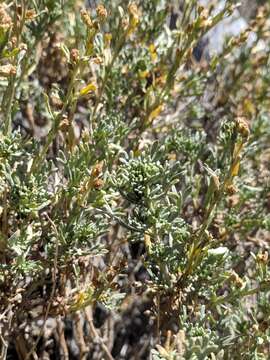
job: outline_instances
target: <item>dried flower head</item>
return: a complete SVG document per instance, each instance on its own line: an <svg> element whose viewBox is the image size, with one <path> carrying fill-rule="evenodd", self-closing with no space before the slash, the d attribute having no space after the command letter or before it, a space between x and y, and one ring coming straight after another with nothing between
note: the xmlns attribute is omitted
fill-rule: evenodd
<svg viewBox="0 0 270 360"><path fill-rule="evenodd" d="M236 120L236 128L239 134L243 136L244 138L248 138L248 137L250 133L249 126L245 118L243 117L238 117Z"/></svg>
<svg viewBox="0 0 270 360"><path fill-rule="evenodd" d="M6 11L3 5L0 5L0 28L4 30L7 30L12 27L12 20L11 18Z"/></svg>
<svg viewBox="0 0 270 360"><path fill-rule="evenodd" d="M29 9L28 11L27 9L25 16L26 20L32 20L36 17L36 13L34 9Z"/></svg>
<svg viewBox="0 0 270 360"><path fill-rule="evenodd" d="M60 130L64 132L68 131L69 127L70 127L70 123L67 117L65 116L64 115L60 123L60 127L59 125Z"/></svg>
<svg viewBox="0 0 270 360"><path fill-rule="evenodd" d="M7 76L15 75L16 73L16 67L10 64L6 64L8 65L4 65L0 66L0 76L9 77Z"/></svg>
<svg viewBox="0 0 270 360"><path fill-rule="evenodd" d="M228 198L228 204L229 208L233 208L239 204L240 199L239 195L235 194L229 197Z"/></svg>
<svg viewBox="0 0 270 360"><path fill-rule="evenodd" d="M233 269L230 273L230 278L229 278L230 280L236 287L241 288L244 286L244 282L234 270Z"/></svg>
<svg viewBox="0 0 270 360"><path fill-rule="evenodd" d="M98 177L101 173L102 172L103 164L102 162L98 163L94 166L94 167L91 174L94 178Z"/></svg>
<svg viewBox="0 0 270 360"><path fill-rule="evenodd" d="M92 29L94 26L89 14L84 8L82 11L81 9L80 15L81 13L81 18L82 20L89 29Z"/></svg>
<svg viewBox="0 0 270 360"><path fill-rule="evenodd" d="M262 263L265 264L268 262L268 256L269 256L267 251L265 251L262 253L257 254L257 261Z"/></svg>
<svg viewBox="0 0 270 360"><path fill-rule="evenodd" d="M205 7L201 5L198 5L198 6L197 10L199 15L200 15L204 12L202 11L205 11Z"/></svg>
<svg viewBox="0 0 270 360"><path fill-rule="evenodd" d="M93 62L97 65L101 65L103 63L103 59L99 56L98 56L94 58L93 57Z"/></svg>
<svg viewBox="0 0 270 360"><path fill-rule="evenodd" d="M104 183L104 182L103 180L98 178L99 179L95 179L93 182L93 187L97 190L101 189L103 187Z"/></svg>
<svg viewBox="0 0 270 360"><path fill-rule="evenodd" d="M134 3L130 3L128 7L128 11L131 16L138 17L139 15L138 9L136 4Z"/></svg>
<svg viewBox="0 0 270 360"><path fill-rule="evenodd" d="M60 110L60 108L61 110L63 106L63 102L59 97L59 96L50 95L52 96L50 98L52 106L55 108Z"/></svg>
<svg viewBox="0 0 270 360"><path fill-rule="evenodd" d="M70 52L70 58L72 62L77 63L77 62L79 59L79 50L75 48L73 48Z"/></svg>
<svg viewBox="0 0 270 360"><path fill-rule="evenodd" d="M135 29L137 25L139 22L139 13L137 5L135 3L131 3L130 5L129 3L128 10L130 18L130 25L132 29Z"/></svg>
<svg viewBox="0 0 270 360"><path fill-rule="evenodd" d="M98 5L96 9L97 15L101 20L105 20L107 17L108 16L106 8L105 9L104 5L100 4L101 5Z"/></svg>
<svg viewBox="0 0 270 360"><path fill-rule="evenodd" d="M201 10L199 20L198 18L200 28L202 29L206 29L207 27L211 27L212 25L212 20L209 16L209 10L204 8L204 9Z"/></svg>
<svg viewBox="0 0 270 360"><path fill-rule="evenodd" d="M237 188L232 184L231 184L227 186L226 190L229 195L233 195L237 193Z"/></svg>

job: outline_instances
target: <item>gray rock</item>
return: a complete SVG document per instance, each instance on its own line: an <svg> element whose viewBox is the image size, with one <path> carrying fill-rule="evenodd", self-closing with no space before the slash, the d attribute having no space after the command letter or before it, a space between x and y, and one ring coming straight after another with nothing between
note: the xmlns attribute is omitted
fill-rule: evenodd
<svg viewBox="0 0 270 360"><path fill-rule="evenodd" d="M248 25L247 21L241 16L239 11L237 8L232 15L224 19L207 34L209 41L208 45L211 55L215 53L219 53L222 51L226 38L239 35L243 30L247 29ZM226 1L224 0L219 0L215 9L216 14L223 9L225 5ZM207 7L213 1L205 0L199 0L202 5Z"/></svg>

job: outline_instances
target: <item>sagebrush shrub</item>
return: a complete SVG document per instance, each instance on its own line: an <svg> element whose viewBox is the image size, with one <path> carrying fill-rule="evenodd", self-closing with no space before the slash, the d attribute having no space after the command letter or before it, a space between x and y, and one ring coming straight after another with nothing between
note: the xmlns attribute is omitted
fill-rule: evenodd
<svg viewBox="0 0 270 360"><path fill-rule="evenodd" d="M194 0L181 1L180 7L171 1L159 0L129 2L117 0L86 6L82 1L20 0L0 3L0 99L1 103L0 160L0 205L1 227L0 250L0 325L1 359L240 359L269 359L269 304L270 284L268 258L270 226L269 149L270 134L269 111L269 5L261 6L248 28L237 37L226 39L222 53L209 53L207 36L213 36L215 26L236 11L238 4L228 0L223 8L212 5L204 7Z"/></svg>

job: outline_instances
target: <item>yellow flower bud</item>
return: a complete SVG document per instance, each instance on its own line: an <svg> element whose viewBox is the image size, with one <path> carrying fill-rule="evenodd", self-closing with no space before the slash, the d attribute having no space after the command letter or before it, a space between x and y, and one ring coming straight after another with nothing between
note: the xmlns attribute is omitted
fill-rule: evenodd
<svg viewBox="0 0 270 360"><path fill-rule="evenodd" d="M148 118L148 121L151 123L162 111L164 107L163 104L158 105L154 110L152 110Z"/></svg>
<svg viewBox="0 0 270 360"><path fill-rule="evenodd" d="M81 89L80 94L82 96L84 96L91 92L95 92L97 89L95 84L91 83L88 84L88 85Z"/></svg>

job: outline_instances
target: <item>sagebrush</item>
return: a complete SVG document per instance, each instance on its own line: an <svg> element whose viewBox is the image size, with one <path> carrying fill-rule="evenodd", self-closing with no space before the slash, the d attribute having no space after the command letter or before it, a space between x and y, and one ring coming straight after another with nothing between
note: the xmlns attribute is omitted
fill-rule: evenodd
<svg viewBox="0 0 270 360"><path fill-rule="evenodd" d="M270 141L269 90L269 4L258 7L256 16L239 36L225 39L222 52L209 51L207 43L217 24L237 11L239 4L229 0L221 8L214 0L205 8L198 1L140 0L133 2L117 0L94 4L76 0L23 0L0 2L0 160L0 205L1 227L0 250L0 325L1 359L256 359L270 359L269 305L270 285L269 260L270 222L269 145Z"/></svg>

